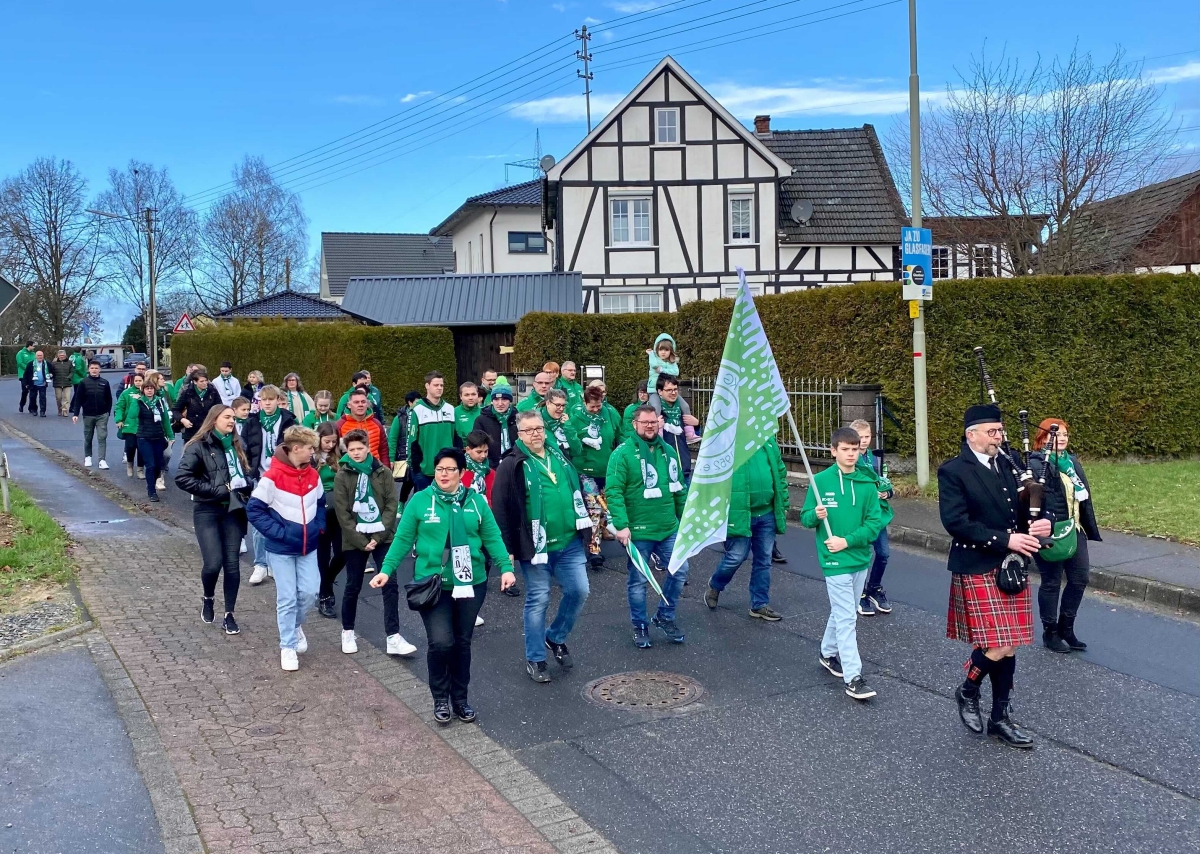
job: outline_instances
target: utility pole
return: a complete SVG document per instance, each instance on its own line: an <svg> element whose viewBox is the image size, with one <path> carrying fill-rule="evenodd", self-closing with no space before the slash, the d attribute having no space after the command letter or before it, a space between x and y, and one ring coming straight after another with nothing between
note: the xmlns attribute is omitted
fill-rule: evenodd
<svg viewBox="0 0 1200 854"><path fill-rule="evenodd" d="M291 280L290 261L290 257L285 257L285 290L289 292L291 291Z"/></svg>
<svg viewBox="0 0 1200 854"><path fill-rule="evenodd" d="M147 233L147 253L149 288L150 352L151 368L157 371L159 364L157 329L156 274L154 256L154 218L155 209L149 207L145 208L145 217Z"/></svg>
<svg viewBox="0 0 1200 854"><path fill-rule="evenodd" d="M577 76L585 81L585 102L588 134L592 129L590 105L590 84L594 76L590 69L590 62L593 58L589 51L589 44L591 36L586 25L575 31L575 38L581 41L581 50L576 52L576 57L583 62L583 72L577 70Z"/></svg>
<svg viewBox="0 0 1200 854"><path fill-rule="evenodd" d="M914 414L916 449L917 482L919 487L925 487L929 480L929 453L924 300L916 300L917 310L913 323ZM917 54L916 0L908 0L910 66L909 85L911 194L912 198L912 227L920 228L922 224L919 84Z"/></svg>

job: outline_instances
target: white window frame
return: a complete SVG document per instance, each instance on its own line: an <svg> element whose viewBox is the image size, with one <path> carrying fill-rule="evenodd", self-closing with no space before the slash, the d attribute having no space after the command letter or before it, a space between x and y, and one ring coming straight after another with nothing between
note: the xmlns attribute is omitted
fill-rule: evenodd
<svg viewBox="0 0 1200 854"><path fill-rule="evenodd" d="M728 243L732 245L743 244L751 244L755 243L754 224L754 193L730 193L728 200L728 206L729 226ZM735 202L748 202L747 212L749 219L747 230L749 235L745 237L734 237L734 208Z"/></svg>
<svg viewBox="0 0 1200 854"><path fill-rule="evenodd" d="M951 265L950 248L942 246L932 246L931 265L931 275L933 279L947 279L951 278Z"/></svg>
<svg viewBox="0 0 1200 854"><path fill-rule="evenodd" d="M599 292L599 313L606 314L663 312L663 296L661 291L620 291ZM630 298L629 308L622 308L606 307L606 297L610 301L616 298Z"/></svg>
<svg viewBox="0 0 1200 854"><path fill-rule="evenodd" d="M729 298L736 298L740 284L735 283L731 284L727 284L722 285L722 297ZM748 282L747 287L748 291L752 297L763 296L763 283L758 283Z"/></svg>
<svg viewBox="0 0 1200 854"><path fill-rule="evenodd" d="M676 107L656 108L654 112L654 135L655 145L664 146L676 146L682 144L680 128L680 109ZM670 140L661 139L660 131L664 129L660 122L660 117L669 114L674 117L673 128L669 128L673 133L675 138Z"/></svg>
<svg viewBox="0 0 1200 854"><path fill-rule="evenodd" d="M617 247L652 246L653 236L653 206L652 197L642 195L612 196L609 201L610 245ZM645 205L645 238L639 240L637 218L641 215L637 209L641 202ZM624 208L620 215L625 221L624 240L618 237L618 207Z"/></svg>

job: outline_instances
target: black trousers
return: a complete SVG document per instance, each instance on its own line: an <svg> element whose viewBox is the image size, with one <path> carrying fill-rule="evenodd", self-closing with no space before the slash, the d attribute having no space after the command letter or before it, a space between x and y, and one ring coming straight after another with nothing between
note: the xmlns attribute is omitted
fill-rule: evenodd
<svg viewBox="0 0 1200 854"><path fill-rule="evenodd" d="M47 408L46 398L47 394L47 385L37 386L30 382L28 390L28 398L29 412L33 414L46 414Z"/></svg>
<svg viewBox="0 0 1200 854"><path fill-rule="evenodd" d="M131 464L136 463L140 467L144 466L144 461L139 450L136 434L123 434L122 438L124 442L124 455L126 460Z"/></svg>
<svg viewBox="0 0 1200 854"><path fill-rule="evenodd" d="M390 544L380 544L372 553L353 549L342 552L345 562L346 579L342 604L342 620L343 630L354 629L359 596L363 586L363 579L368 559L373 558L377 570L381 568L388 552ZM398 579L393 578L381 589L383 604L385 631L388 636L400 633L398 610L399 592Z"/></svg>
<svg viewBox="0 0 1200 854"><path fill-rule="evenodd" d="M427 665L430 690L434 700L448 699L457 704L467 702L470 677L471 647L476 618L488 593L486 582L474 585L474 598L453 599L450 591L443 590L435 607L421 612L428 640Z"/></svg>
<svg viewBox="0 0 1200 854"><path fill-rule="evenodd" d="M208 502L196 501L193 505L193 521L202 559L201 579L205 598L214 598L217 578L223 572L224 611L230 614L234 611L240 583L239 551L241 542L247 531L247 519L244 509L231 510L225 505Z"/></svg>
<svg viewBox="0 0 1200 854"><path fill-rule="evenodd" d="M327 516L327 530L321 534L318 543L317 555L320 577L319 598L328 598L333 596L333 585L337 576L345 565L345 559L342 550L342 534L340 525L334 520Z"/></svg>
<svg viewBox="0 0 1200 854"><path fill-rule="evenodd" d="M1045 626L1057 625L1060 618L1070 621L1074 620L1088 584L1090 564L1086 537L1082 531L1077 531L1078 547L1075 555L1066 561L1050 562L1035 556L1041 579L1038 594L1038 603L1041 620ZM1065 576L1065 584L1060 601L1060 584Z"/></svg>
<svg viewBox="0 0 1200 854"><path fill-rule="evenodd" d="M19 407L23 411L29 399L30 393L30 385L23 377L20 379L21 391L21 397Z"/></svg>

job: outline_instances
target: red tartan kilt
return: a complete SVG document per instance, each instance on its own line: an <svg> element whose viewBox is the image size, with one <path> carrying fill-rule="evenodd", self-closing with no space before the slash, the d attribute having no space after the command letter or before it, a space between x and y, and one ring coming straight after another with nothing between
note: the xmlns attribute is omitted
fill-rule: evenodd
<svg viewBox="0 0 1200 854"><path fill-rule="evenodd" d="M968 642L983 648L1029 645L1033 642L1032 598L1029 586L1013 597L1004 593L997 588L994 571L978 575L952 574L947 619L947 638Z"/></svg>

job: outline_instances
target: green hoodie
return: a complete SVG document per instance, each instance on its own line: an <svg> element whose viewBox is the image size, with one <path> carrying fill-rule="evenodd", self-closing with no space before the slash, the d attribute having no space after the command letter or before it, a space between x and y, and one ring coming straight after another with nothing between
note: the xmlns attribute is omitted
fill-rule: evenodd
<svg viewBox="0 0 1200 854"><path fill-rule="evenodd" d="M577 407L582 407L583 403L583 389L579 382L566 379L560 375L553 386L565 392L567 396L567 408L568 412L572 411Z"/></svg>
<svg viewBox="0 0 1200 854"><path fill-rule="evenodd" d="M687 493L686 488L673 493L669 491L668 458L678 459L674 451L659 439L651 445L634 434L613 451L607 467L605 493L613 526L618 530L630 529L634 541L661 541L675 533L682 513ZM657 498L644 498L644 484L637 447L640 443L643 456L655 466L662 495Z"/></svg>
<svg viewBox="0 0 1200 854"><path fill-rule="evenodd" d="M528 395L523 399L517 403L516 408L517 412L529 411L533 410L539 406L545 398L532 388Z"/></svg>
<svg viewBox="0 0 1200 854"><path fill-rule="evenodd" d="M868 473L857 468L844 475L836 464L815 475L806 495L800 518L803 527L816 529L816 542L819 562L825 576L848 574L868 569L874 557L872 545L883 527L876 482ZM824 525L816 516L816 497L818 493L827 509L829 525L833 535L845 538L849 547L832 555L824 544L827 538Z"/></svg>
<svg viewBox="0 0 1200 854"><path fill-rule="evenodd" d="M474 429L475 421L481 412L482 406L479 404L473 407L467 407L460 403L460 404L454 407L455 423L455 431L459 437L463 440L464 446L467 435Z"/></svg>

